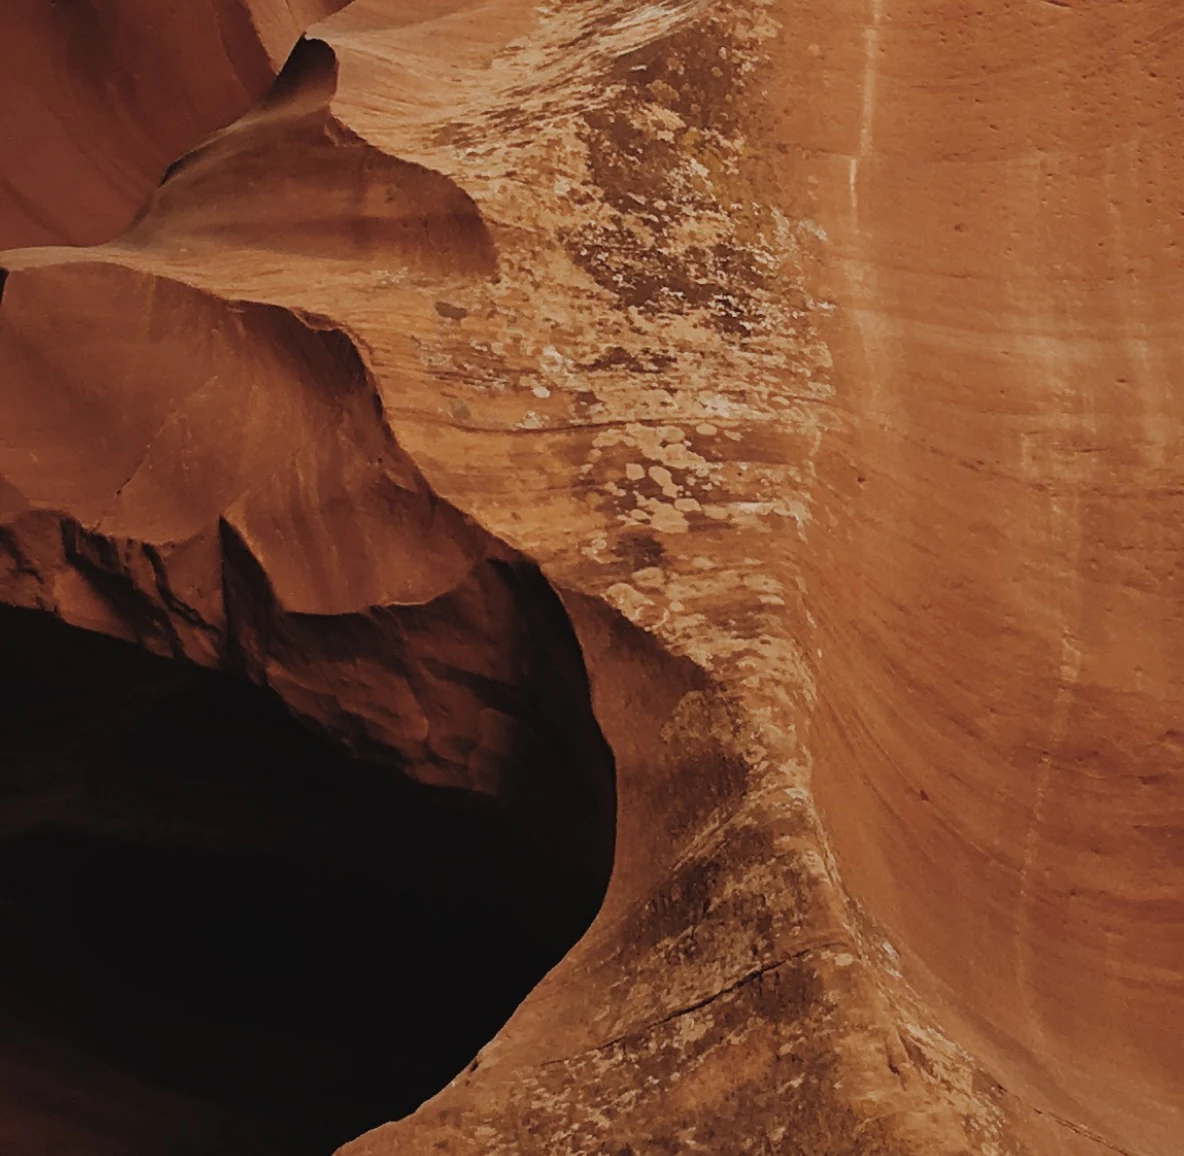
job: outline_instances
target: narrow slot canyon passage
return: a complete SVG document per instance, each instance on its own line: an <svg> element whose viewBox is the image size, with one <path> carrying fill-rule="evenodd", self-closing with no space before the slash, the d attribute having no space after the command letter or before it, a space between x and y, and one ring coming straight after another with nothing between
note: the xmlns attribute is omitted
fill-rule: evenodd
<svg viewBox="0 0 1184 1156"><path fill-rule="evenodd" d="M535 572L543 593L530 625L535 632L518 686L485 689L512 698L531 736L506 757L532 760L518 771L518 799L414 783L393 763L353 758L335 741L296 720L275 696L241 678L154 656L134 645L78 629L38 612L0 608L0 1149L9 1156L323 1156L367 1129L411 1111L459 1072L586 929L599 907L612 861L612 831L597 841L599 860L580 870L559 861L533 829L552 820L530 808L532 776L598 777L611 791L612 757L591 714L580 652L558 599Z"/></svg>

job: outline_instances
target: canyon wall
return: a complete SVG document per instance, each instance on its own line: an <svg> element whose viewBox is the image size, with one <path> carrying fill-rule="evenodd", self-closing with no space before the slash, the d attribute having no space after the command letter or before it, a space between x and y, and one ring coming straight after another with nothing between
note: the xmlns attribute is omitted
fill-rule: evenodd
<svg viewBox="0 0 1184 1156"><path fill-rule="evenodd" d="M38 150L7 134L0 208L0 324L0 599L258 684L340 748L423 785L497 800L516 833L558 870L606 892L596 920L457 1078L415 1112L345 1145L343 1154L732 1152L1175 1156L1184 1132L1184 729L1177 720L1178 342L1180 25L1169 3L752 0L682 3L356 0L319 24L330 6L198 6L191 18L239 28L251 66L207 70L197 30L151 41L168 83L107 100L150 23L131 3L111 6L119 47L63 96L61 61L85 41L55 8L6 14L28 49L3 83L46 120ZM565 608L532 617L520 576L536 565ZM196 115L188 68L218 90Z"/></svg>
<svg viewBox="0 0 1184 1156"><path fill-rule="evenodd" d="M1180 469L1184 204L1174 172L1184 82L1177 15L1170 5L885 3L852 6L851 26L801 6L796 63L805 84L843 93L850 115L827 123L791 110L796 141L811 151L799 170L832 243L821 281L839 307L827 337L841 371L841 421L820 459L819 507L807 555L821 660L812 747L818 798L848 886L902 949L917 984L935 999L952 1031L1025 1098L1132 1151L1173 1151L1181 1142L1180 1062L1184 1056L1184 801L1181 759Z"/></svg>

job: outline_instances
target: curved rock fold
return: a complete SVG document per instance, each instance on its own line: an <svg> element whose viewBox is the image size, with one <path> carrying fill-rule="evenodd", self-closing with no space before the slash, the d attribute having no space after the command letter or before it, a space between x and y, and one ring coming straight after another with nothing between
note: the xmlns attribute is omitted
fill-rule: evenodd
<svg viewBox="0 0 1184 1156"><path fill-rule="evenodd" d="M875 1156L1175 1156L1184 1127L1184 809L1176 661L1179 207L1173 168L1181 79L1168 0L1129 5L782 0L528 3L510 0L201 3L152 23L134 2L12 7L0 189L0 650L10 673L0 909L18 992L21 951L88 934L44 1050L30 1019L0 1060L33 1088L7 1146L25 1156L54 1141L86 1152L183 1150L159 1121L179 1113L198 1152L499 1153L771 1152ZM227 970L219 1041L195 1028L193 961L143 966L161 944L140 936L168 891L208 918L210 944L254 943L286 977L289 1004ZM317 1030L288 1058L280 1041L320 968L341 989L358 967L358 991L307 999ZM163 1050L146 999L185 1025L203 1062ZM122 1043L90 1016L82 990L129 1021ZM92 1057L91 1084L63 1077L79 1051ZM167 910L158 931L185 940Z"/></svg>

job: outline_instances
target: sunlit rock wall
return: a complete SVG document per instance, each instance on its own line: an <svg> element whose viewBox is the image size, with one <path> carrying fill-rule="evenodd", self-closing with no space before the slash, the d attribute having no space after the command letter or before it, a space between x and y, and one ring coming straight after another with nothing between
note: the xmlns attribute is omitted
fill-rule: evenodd
<svg viewBox="0 0 1184 1156"><path fill-rule="evenodd" d="M110 207L92 218L27 179L17 150L4 153L12 243L1 315L0 505L10 561L0 597L208 664L246 653L244 671L346 742L405 751L421 724L380 661L355 679L348 654L273 623L430 601L492 559L534 558L563 599L587 664L592 706L616 759L616 859L605 903L593 927L458 1079L412 1116L363 1137L349 1154L673 1151L1173 1156L1184 1130L1184 730L1177 716L1178 345L1180 36L1172 4L865 0L661 4L357 1L310 30L267 95L246 113L310 12L251 13L259 66L204 119L182 114L181 81L155 112L169 127L146 152L92 126L88 145L128 178L119 197L50 132L58 185ZM66 49L27 14L28 59L8 79L31 107L49 107L37 56ZM265 590L267 630L229 611L244 563ZM106 108L82 91L64 125ZM45 246L110 238L90 250ZM135 596L113 602L111 575Z"/></svg>

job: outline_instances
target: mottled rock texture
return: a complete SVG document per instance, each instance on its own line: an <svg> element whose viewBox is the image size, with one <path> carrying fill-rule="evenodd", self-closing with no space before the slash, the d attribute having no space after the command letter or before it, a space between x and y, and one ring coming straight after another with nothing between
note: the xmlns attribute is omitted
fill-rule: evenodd
<svg viewBox="0 0 1184 1156"><path fill-rule="evenodd" d="M498 853L453 874L513 905L523 927L572 904L530 966L579 939L455 1079L414 1112L344 1145L342 1155L772 1153L812 1156L1176 1156L1184 1143L1184 849L1181 404L1181 27L1174 0L730 0L641 4L612 0L356 0L350 5L197 1L165 17L141 3L21 3L2 15L0 239L0 599L267 694L348 763L412 789L477 800L533 869L497 875ZM224 1092L193 1152L284 1152L290 1138L226 1133ZM102 1117L111 1136L173 1109L148 1095L145 1108ZM97 1115L82 1093L56 1120L84 1137ZM449 871L438 846L381 870ZM361 918L338 950L361 959L375 931ZM42 799L7 833L65 813ZM19 1156L45 1150L30 1112ZM65 810L93 833L95 807ZM79 1139L78 1152L133 1149Z"/></svg>

